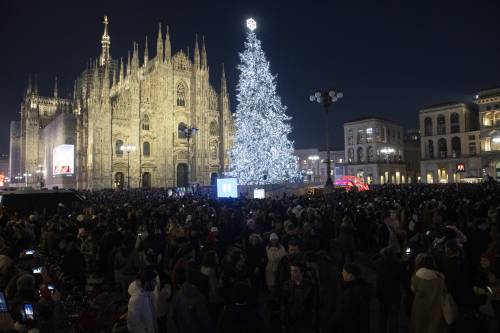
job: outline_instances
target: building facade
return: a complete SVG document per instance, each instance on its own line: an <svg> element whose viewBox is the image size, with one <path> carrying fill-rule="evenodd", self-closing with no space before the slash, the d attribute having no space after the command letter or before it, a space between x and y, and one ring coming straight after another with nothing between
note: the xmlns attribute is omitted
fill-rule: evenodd
<svg viewBox="0 0 500 333"><path fill-rule="evenodd" d="M480 135L477 122L478 116L476 107L462 103L451 102L428 107L421 110L419 116L421 139L421 179L427 183L445 183L466 181L467 178L481 178Z"/></svg>
<svg viewBox="0 0 500 333"><path fill-rule="evenodd" d="M299 169L303 176L303 183L311 185L325 185L327 178L327 167L326 163L327 159L327 151L312 148L310 149L296 149L293 154L298 157ZM331 177L333 182L345 174L343 161L345 154L343 150L330 150L331 170Z"/></svg>
<svg viewBox="0 0 500 333"><path fill-rule="evenodd" d="M407 183L417 183L421 182L421 175L420 168L421 154L420 131L417 129L409 129L405 132L404 141L404 154L406 163Z"/></svg>
<svg viewBox="0 0 500 333"><path fill-rule="evenodd" d="M139 58L139 47L134 41L132 54L129 52L126 62L112 58L110 50L111 39L108 30L109 21L105 18L99 58L91 63L75 81L72 98L59 98L56 81L52 98L41 96L36 85L29 84L21 108L20 171L33 174L42 165L50 162L50 156L46 156L44 139L50 141L50 132L44 136L44 130L59 114L68 113L75 116L74 169L76 187L93 189L123 187L162 187L185 186L189 183L210 184L215 177L227 169L234 128L223 66L219 93L209 84L209 71L206 48L204 39L200 50L196 37L193 58L184 49L172 54L169 30L163 35L160 25L156 42L156 56L150 58L146 39L142 62ZM54 166L47 165L46 171Z"/></svg>
<svg viewBox="0 0 500 333"><path fill-rule="evenodd" d="M367 184L384 184L388 183L399 184L407 182L403 140L404 138L402 127L397 123L389 120L373 117L351 121L344 124L345 166L347 175L363 178Z"/></svg>
<svg viewBox="0 0 500 333"><path fill-rule="evenodd" d="M478 106L479 116L479 129L480 143L476 149L481 150L482 166L482 176L491 177L498 181L500 180L500 88L481 91L475 96L474 103Z"/></svg>
<svg viewBox="0 0 500 333"><path fill-rule="evenodd" d="M20 121L11 121L10 126L10 131L9 154L9 179L11 182L21 175L21 168L20 164L21 160L21 136Z"/></svg>

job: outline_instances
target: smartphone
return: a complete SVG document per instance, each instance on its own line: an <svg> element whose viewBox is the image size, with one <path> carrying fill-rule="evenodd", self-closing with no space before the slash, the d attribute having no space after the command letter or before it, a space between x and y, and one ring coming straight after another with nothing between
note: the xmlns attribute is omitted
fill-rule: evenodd
<svg viewBox="0 0 500 333"><path fill-rule="evenodd" d="M8 311L8 306L6 297L4 291L0 291L0 313L7 313Z"/></svg>
<svg viewBox="0 0 500 333"><path fill-rule="evenodd" d="M54 294L55 290L55 288L54 284L49 283L47 286L48 290L52 293L50 294Z"/></svg>
<svg viewBox="0 0 500 333"><path fill-rule="evenodd" d="M27 303L28 304L24 304L24 308L23 309L24 313L23 314L25 319L28 320L34 320L34 317L33 304Z"/></svg>
<svg viewBox="0 0 500 333"><path fill-rule="evenodd" d="M38 267L34 267L33 270L32 269L33 274L41 274L42 267L40 266Z"/></svg>
<svg viewBox="0 0 500 333"><path fill-rule="evenodd" d="M28 249L23 252L27 255L34 255L35 251L31 249Z"/></svg>
<svg viewBox="0 0 500 333"><path fill-rule="evenodd" d="M493 292L491 288L492 287L486 286L487 291L491 294L493 294Z"/></svg>
<svg viewBox="0 0 500 333"><path fill-rule="evenodd" d="M406 254L410 254L411 252L411 248L407 247L409 248L406 248Z"/></svg>

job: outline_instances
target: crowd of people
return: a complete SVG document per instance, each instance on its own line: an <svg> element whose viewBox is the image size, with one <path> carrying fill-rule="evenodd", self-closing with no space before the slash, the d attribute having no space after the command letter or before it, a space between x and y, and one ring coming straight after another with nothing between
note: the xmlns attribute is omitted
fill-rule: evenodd
<svg viewBox="0 0 500 333"><path fill-rule="evenodd" d="M214 199L200 195L177 196L164 189L82 191L83 202L72 207L62 205L54 212L0 210L0 332L75 332L79 322L102 321L88 332L206 333L217 332L278 332L295 333L328 332L402 332L425 333L456 332L494 332L499 329L500 297L500 267L498 263L500 238L500 186L493 182L472 185L385 185L362 192L338 190L332 192L299 196L285 195L278 199ZM90 314L86 305L96 301L92 297L114 298L125 306L107 307L105 312ZM84 304L76 312L73 306L77 298Z"/></svg>

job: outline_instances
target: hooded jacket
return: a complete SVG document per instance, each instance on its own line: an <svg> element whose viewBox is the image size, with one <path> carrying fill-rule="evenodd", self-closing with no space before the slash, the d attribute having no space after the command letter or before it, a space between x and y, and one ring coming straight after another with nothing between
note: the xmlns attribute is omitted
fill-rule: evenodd
<svg viewBox="0 0 500 333"><path fill-rule="evenodd" d="M140 286L140 281L136 280L129 285L128 292L131 297L130 297L128 305L127 322L127 327L130 333L154 333L158 332L154 293L146 291Z"/></svg>

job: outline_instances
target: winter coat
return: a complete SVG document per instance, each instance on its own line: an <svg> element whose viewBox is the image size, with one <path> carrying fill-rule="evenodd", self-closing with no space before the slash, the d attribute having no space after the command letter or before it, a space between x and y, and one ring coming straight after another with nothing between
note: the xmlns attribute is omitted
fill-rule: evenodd
<svg viewBox="0 0 500 333"><path fill-rule="evenodd" d="M295 281L289 280L285 282L281 293L280 302L280 315L282 324L287 326L290 330L292 328L299 331L307 329L312 330L316 330L318 323L318 317L317 313L318 309L318 295L316 287L309 281L304 278L299 285Z"/></svg>
<svg viewBox="0 0 500 333"><path fill-rule="evenodd" d="M414 295L414 299L411 312L410 327L410 333L442 333L447 331L447 327L442 310L442 298L446 290L444 279L438 272L424 268L420 268L412 278L411 284Z"/></svg>
<svg viewBox="0 0 500 333"><path fill-rule="evenodd" d="M404 272L403 267L399 259L393 256L383 255L374 262L376 274L376 295L379 301L391 304L399 304L401 297L401 284Z"/></svg>
<svg viewBox="0 0 500 333"><path fill-rule="evenodd" d="M354 251L355 247L354 232L354 228L352 224L352 223L347 222L343 222L340 227L338 239L338 244L341 251L345 253L349 253Z"/></svg>
<svg viewBox="0 0 500 333"><path fill-rule="evenodd" d="M334 332L341 333L364 333L370 331L370 294L369 287L366 282L361 279L355 279L355 280L343 283L337 308L334 318Z"/></svg>
<svg viewBox="0 0 500 333"><path fill-rule="evenodd" d="M178 333L205 333L211 331L211 321L210 316L205 298L195 286L189 283L185 282L181 287L174 299L173 306L173 318L176 329Z"/></svg>
<svg viewBox="0 0 500 333"><path fill-rule="evenodd" d="M128 305L127 322L127 327L130 333L154 333L158 332L157 321L157 316L155 306L155 300L154 293L145 291L140 285L140 281L136 280L129 285L128 292L130 296Z"/></svg>
<svg viewBox="0 0 500 333"><path fill-rule="evenodd" d="M202 273L208 277L209 282L210 286L209 293L209 303L213 304L218 303L222 300L219 294L218 285L218 280L216 272L214 268L210 267L202 266L200 271Z"/></svg>
<svg viewBox="0 0 500 333"><path fill-rule="evenodd" d="M266 283L268 287L274 287L276 280L276 273L278 269L278 265L280 261L283 257L287 255L287 253L282 245L279 245L279 247L271 246L267 246L266 249L267 257L268 261L266 267Z"/></svg>

